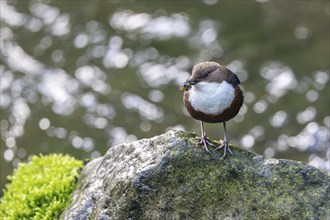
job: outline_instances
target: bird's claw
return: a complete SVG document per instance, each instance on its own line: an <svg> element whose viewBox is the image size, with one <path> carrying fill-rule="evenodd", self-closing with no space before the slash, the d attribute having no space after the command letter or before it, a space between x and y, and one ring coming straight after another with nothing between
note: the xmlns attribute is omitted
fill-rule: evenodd
<svg viewBox="0 0 330 220"><path fill-rule="evenodd" d="M203 135L201 138L200 142L197 144L202 145L204 145L204 147L207 153L211 153L209 149L208 148L209 146L213 147L216 147L216 145L209 140L206 135ZM220 141L220 146L219 146L216 148L215 149L215 151L223 148L224 150L224 152L222 158L223 160L226 156L228 151L230 155L233 156L233 154L229 146L228 142L224 141Z"/></svg>
<svg viewBox="0 0 330 220"><path fill-rule="evenodd" d="M228 151L230 155L233 156L233 154L230 148L229 149L229 145L228 142L224 141L219 147L214 150L222 149L223 148L224 150L224 152L222 158L223 160L227 154Z"/></svg>
<svg viewBox="0 0 330 220"><path fill-rule="evenodd" d="M207 153L211 153L209 149L208 150L208 146L215 147L215 145L209 140L208 140L206 135L203 135L201 138L200 142L197 144L202 145L204 145L204 147L207 152Z"/></svg>

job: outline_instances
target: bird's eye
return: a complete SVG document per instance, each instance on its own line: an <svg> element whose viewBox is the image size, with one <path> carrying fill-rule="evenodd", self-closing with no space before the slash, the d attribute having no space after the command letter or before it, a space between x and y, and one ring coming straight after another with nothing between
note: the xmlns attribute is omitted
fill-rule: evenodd
<svg viewBox="0 0 330 220"><path fill-rule="evenodd" d="M205 78L212 72L214 71L212 70L208 71L207 71L203 73L203 77Z"/></svg>

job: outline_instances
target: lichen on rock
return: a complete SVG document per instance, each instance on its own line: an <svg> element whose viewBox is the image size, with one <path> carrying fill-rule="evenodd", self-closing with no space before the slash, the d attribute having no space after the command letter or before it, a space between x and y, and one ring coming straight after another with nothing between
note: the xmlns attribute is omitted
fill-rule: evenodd
<svg viewBox="0 0 330 220"><path fill-rule="evenodd" d="M330 182L329 176L321 171L304 163L288 160L280 160L269 158L232 146L233 156L222 159L222 151L215 151L208 155L203 147L197 146L197 137L193 134L181 131L170 131L162 135L112 147L104 156L93 160L87 164L83 171L73 198L72 205L61 215L62 219L325 219L330 216L329 206Z"/></svg>

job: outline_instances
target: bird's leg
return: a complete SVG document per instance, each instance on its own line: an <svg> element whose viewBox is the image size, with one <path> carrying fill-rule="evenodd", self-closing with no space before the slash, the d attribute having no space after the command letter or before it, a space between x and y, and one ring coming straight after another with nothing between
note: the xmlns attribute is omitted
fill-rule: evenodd
<svg viewBox="0 0 330 220"><path fill-rule="evenodd" d="M214 146L214 144L213 144L208 140L207 139L206 133L204 129L204 125L202 120L201 122L201 141L199 143L200 145L204 145L205 148L208 153L210 153L210 150L209 152L208 146Z"/></svg>
<svg viewBox="0 0 330 220"><path fill-rule="evenodd" d="M233 154L229 147L226 128L226 123L224 120L223 124L224 128L224 140L222 145L218 148L215 150L219 149L224 148L224 149L223 157L221 158L225 158L225 157L227 153L227 150L232 156Z"/></svg>

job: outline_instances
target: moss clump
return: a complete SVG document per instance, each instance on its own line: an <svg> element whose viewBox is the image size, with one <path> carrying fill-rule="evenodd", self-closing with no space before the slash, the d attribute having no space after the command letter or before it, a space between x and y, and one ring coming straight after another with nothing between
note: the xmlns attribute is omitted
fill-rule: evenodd
<svg viewBox="0 0 330 220"><path fill-rule="evenodd" d="M56 154L44 156L32 156L30 163L21 163L18 168L14 171L13 175L7 178L12 182L7 185L3 196L0 201L0 219L56 219L59 215L70 202L70 198L76 186L76 180L79 175L79 169L83 166L83 162L75 159L69 156L65 156Z"/></svg>

